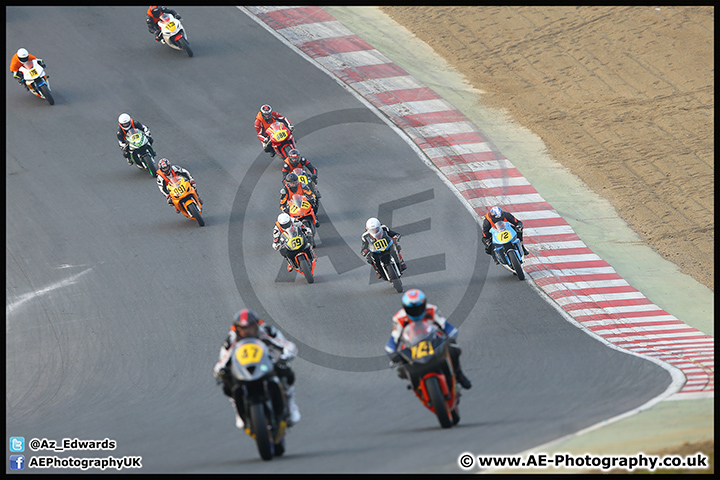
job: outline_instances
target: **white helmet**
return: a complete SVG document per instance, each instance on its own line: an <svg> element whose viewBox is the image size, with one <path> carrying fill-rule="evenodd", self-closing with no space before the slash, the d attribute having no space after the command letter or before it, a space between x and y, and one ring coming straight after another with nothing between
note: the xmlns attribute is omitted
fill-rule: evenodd
<svg viewBox="0 0 720 480"><path fill-rule="evenodd" d="M118 118L118 123L120 124L122 128L126 130L130 128L131 118L127 113L122 113Z"/></svg>
<svg viewBox="0 0 720 480"><path fill-rule="evenodd" d="M287 229L291 224L291 217L286 213L280 213L277 218L278 223L283 229Z"/></svg>
<svg viewBox="0 0 720 480"><path fill-rule="evenodd" d="M372 217L367 220L366 224L366 228L375 239L378 235L381 231L381 224L377 218Z"/></svg>
<svg viewBox="0 0 720 480"><path fill-rule="evenodd" d="M17 52L18 59L23 63L25 63L28 59L29 55L28 51L24 48L20 48Z"/></svg>

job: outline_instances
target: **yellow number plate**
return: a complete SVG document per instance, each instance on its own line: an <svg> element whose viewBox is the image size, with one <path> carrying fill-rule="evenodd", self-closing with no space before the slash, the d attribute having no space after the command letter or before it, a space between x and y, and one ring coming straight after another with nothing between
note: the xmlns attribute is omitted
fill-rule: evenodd
<svg viewBox="0 0 720 480"><path fill-rule="evenodd" d="M382 238L378 240L376 240L373 244L373 245L375 249L380 251L384 250L388 248L388 243L387 239L383 238Z"/></svg>
<svg viewBox="0 0 720 480"><path fill-rule="evenodd" d="M411 347L411 354L413 359L417 359L421 358L425 356L434 354L434 351L430 342L426 341L421 341L418 345Z"/></svg>
<svg viewBox="0 0 720 480"><path fill-rule="evenodd" d="M511 234L508 230L504 230L497 235L498 239L501 243L507 243L511 238Z"/></svg>
<svg viewBox="0 0 720 480"><path fill-rule="evenodd" d="M289 240L288 241L288 245L290 249L296 250L302 247L303 243L304 243L302 238L303 237L297 236Z"/></svg>
<svg viewBox="0 0 720 480"><path fill-rule="evenodd" d="M249 343L243 345L237 349L236 354L236 358L241 365L245 365L249 364L256 363L261 359L264 351L263 347L257 344L253 343Z"/></svg>

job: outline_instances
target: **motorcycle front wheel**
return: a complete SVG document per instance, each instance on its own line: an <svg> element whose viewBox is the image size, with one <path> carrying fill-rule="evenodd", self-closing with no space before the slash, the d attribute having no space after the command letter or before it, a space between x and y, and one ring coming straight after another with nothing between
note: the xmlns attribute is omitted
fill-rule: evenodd
<svg viewBox="0 0 720 480"><path fill-rule="evenodd" d="M151 174L154 178L157 175L154 160L150 154L151 153L147 153L143 155L142 154L141 161L144 166Z"/></svg>
<svg viewBox="0 0 720 480"><path fill-rule="evenodd" d="M267 419L265 413L263 403L256 403L251 405L250 416L254 431L258 450L260 455L263 460L271 460L273 457L273 445L271 441L269 431Z"/></svg>
<svg viewBox="0 0 720 480"><path fill-rule="evenodd" d="M192 203L188 205L188 212L198 223L200 227L204 226L206 224L205 223L199 212L197 205L194 203Z"/></svg>
<svg viewBox="0 0 720 480"><path fill-rule="evenodd" d="M179 41L180 47L186 52L189 57L193 57L194 54L187 41L184 36L179 39Z"/></svg>
<svg viewBox="0 0 720 480"><path fill-rule="evenodd" d="M50 105L54 105L55 102L53 97L47 85L43 85L38 88L44 97Z"/></svg>
<svg viewBox="0 0 720 480"><path fill-rule="evenodd" d="M299 266L308 283L311 284L315 281L314 280L311 267L308 261L304 256L300 256L298 259Z"/></svg>
<svg viewBox="0 0 720 480"><path fill-rule="evenodd" d="M507 255L514 270L519 280L524 280L525 276L524 272L517 253L516 250L512 249L507 252Z"/></svg>
<svg viewBox="0 0 720 480"><path fill-rule="evenodd" d="M453 423L447 404L445 400L437 378L433 376L429 378L425 381L425 387L438 420L442 428L448 428L452 427Z"/></svg>

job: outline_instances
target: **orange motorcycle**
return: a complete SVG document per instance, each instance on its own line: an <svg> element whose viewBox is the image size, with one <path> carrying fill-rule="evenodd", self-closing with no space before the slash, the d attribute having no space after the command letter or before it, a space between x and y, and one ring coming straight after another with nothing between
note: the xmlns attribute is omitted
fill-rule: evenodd
<svg viewBox="0 0 720 480"><path fill-rule="evenodd" d="M287 158L289 151L296 148L294 138L290 129L282 122L276 121L266 129L266 133L269 137L269 141L277 155L279 155L281 160L283 160Z"/></svg>
<svg viewBox="0 0 720 480"><path fill-rule="evenodd" d="M315 248L315 242L314 238L316 233L316 226L315 228L316 218L315 213L312 205L305 195L297 194L293 194L287 203L287 212L291 217L301 221L305 226L309 228L312 233L310 240L311 245Z"/></svg>
<svg viewBox="0 0 720 480"><path fill-rule="evenodd" d="M308 185L310 189L316 196L318 200L322 197L317 186L317 176L313 177L311 173L307 171L302 167L298 166L291 171L296 174L300 183L304 183Z"/></svg>
<svg viewBox="0 0 720 480"><path fill-rule="evenodd" d="M409 379L414 392L423 405L435 414L442 428L449 428L459 422L458 402L460 393L456 385L456 380L449 350L450 338L432 321L412 322L405 327L401 335L397 350L403 362L398 368L404 370L405 377Z"/></svg>
<svg viewBox="0 0 720 480"><path fill-rule="evenodd" d="M186 178L180 175L175 175L169 181L167 186L172 201L176 208L187 218L196 220L201 228L205 223L201 216L202 210L202 205L197 194L195 189Z"/></svg>

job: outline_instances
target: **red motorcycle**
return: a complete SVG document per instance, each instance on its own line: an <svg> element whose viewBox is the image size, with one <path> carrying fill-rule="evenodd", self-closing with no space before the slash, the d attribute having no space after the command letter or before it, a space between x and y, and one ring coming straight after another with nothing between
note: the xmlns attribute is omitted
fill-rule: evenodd
<svg viewBox="0 0 720 480"><path fill-rule="evenodd" d="M415 394L425 407L432 411L437 417L442 428L449 428L459 422L458 404L459 400L459 392L456 386L456 380L449 351L450 341L449 337L432 321L422 321L409 323L402 332L397 351L404 362L398 369L404 370L405 375L410 381Z"/></svg>
<svg viewBox="0 0 720 480"><path fill-rule="evenodd" d="M282 122L276 121L266 129L266 133L273 148L277 155L279 155L281 160L286 159L289 151L296 148L294 138L290 129Z"/></svg>

